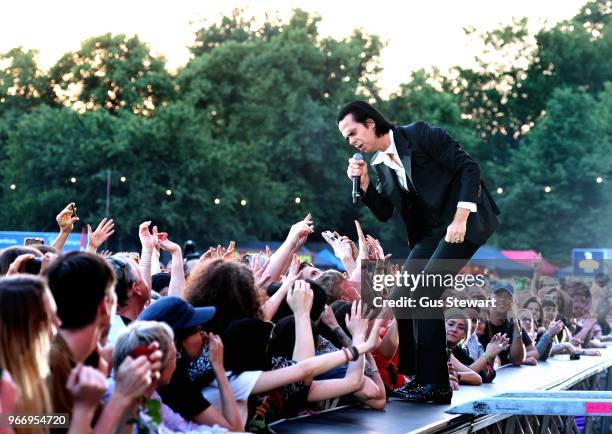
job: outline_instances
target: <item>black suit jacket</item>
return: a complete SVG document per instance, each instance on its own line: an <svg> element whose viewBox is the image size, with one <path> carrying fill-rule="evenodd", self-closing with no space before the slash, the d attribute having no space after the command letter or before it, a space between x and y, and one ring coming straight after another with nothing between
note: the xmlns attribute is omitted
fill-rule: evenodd
<svg viewBox="0 0 612 434"><path fill-rule="evenodd" d="M459 201L474 202L477 206L477 212L469 215L467 223L466 240L478 245L483 245L497 227L499 210L493 199L480 178L480 169L478 165L445 130L420 121L409 125L393 127L393 135L395 144L406 173L407 181L413 187L408 195L400 186L395 172L384 164L372 165L373 169L377 176L376 188L371 182L366 192L362 192L363 201L380 221L387 221L395 211L399 212L406 226L411 247L427 236L433 234L445 235L446 227L452 222Z"/></svg>

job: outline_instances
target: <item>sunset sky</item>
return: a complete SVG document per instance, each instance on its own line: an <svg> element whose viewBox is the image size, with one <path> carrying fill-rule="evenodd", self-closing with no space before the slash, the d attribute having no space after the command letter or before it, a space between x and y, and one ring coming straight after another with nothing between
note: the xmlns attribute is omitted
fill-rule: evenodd
<svg viewBox="0 0 612 434"><path fill-rule="evenodd" d="M302 1L286 0L236 1L182 0L169 1L147 0L105 0L100 2L67 0L61 2L22 0L3 4L3 24L0 28L0 53L18 46L39 50L39 64L46 69L55 63L65 52L78 49L82 40L105 32L136 34L151 47L154 53L165 55L169 69L173 70L185 64L189 58L188 46L194 39L194 33L203 23L217 21L223 13L228 14L234 7L244 7L251 16L262 17L266 11L277 12L283 17L289 17L292 9L298 7L321 15L320 33L339 38L348 36L354 28L361 27L367 32L381 36L388 44L382 54L381 60L384 70L381 83L385 94L395 90L400 83L407 81L410 71L437 66L443 70L454 65L470 65L481 47L465 38L462 28L473 25L479 31L495 28L500 23L510 23L513 17L529 17L533 30L572 17L586 0L516 0L512 1L484 0L454 1L450 0L406 1L401 2L381 0L374 2L319 0Z"/></svg>

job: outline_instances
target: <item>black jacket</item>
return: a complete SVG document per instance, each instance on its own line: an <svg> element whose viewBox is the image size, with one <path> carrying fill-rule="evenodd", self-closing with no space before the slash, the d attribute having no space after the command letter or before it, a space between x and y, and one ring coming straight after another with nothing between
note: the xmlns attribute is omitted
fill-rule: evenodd
<svg viewBox="0 0 612 434"><path fill-rule="evenodd" d="M378 178L375 189L371 183L366 192L362 192L363 201L380 221L387 221L395 210L399 212L406 226L411 247L432 232L444 236L447 226L452 222L459 201L472 202L477 204L477 212L469 215L467 223L466 240L478 245L483 245L496 228L498 224L499 209L480 178L480 169L478 165L445 130L420 121L406 126L393 127L393 135L395 144L406 173L407 181L413 188L410 193L406 193L399 185L396 173L384 164L372 165L373 169Z"/></svg>

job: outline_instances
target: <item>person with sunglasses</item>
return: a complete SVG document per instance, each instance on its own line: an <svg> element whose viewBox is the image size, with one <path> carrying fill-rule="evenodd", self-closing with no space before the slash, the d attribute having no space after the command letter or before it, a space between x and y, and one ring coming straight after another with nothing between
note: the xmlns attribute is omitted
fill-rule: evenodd
<svg viewBox="0 0 612 434"><path fill-rule="evenodd" d="M113 270L115 277L115 283L114 290L117 297L117 313L113 316L108 336L108 341L112 346L116 342L118 335L133 321L138 317L150 300L151 296L151 291L144 278L140 268L134 260L122 255L118 254L108 258L107 261Z"/></svg>

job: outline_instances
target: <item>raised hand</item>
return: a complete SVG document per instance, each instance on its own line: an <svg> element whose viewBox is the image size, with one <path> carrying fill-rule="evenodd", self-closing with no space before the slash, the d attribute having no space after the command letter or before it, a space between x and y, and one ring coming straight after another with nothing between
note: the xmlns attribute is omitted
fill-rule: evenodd
<svg viewBox="0 0 612 434"><path fill-rule="evenodd" d="M177 244L168 239L168 237L167 233L161 233L157 235L159 240L159 245L162 250L166 251L172 255L176 254L181 252L181 247Z"/></svg>
<svg viewBox="0 0 612 434"><path fill-rule="evenodd" d="M260 252L255 256L253 257L251 267L253 274L256 286L262 287L268 284L271 276L265 274L265 270L266 270L270 262L270 257L266 258L265 262L260 266L261 256L262 258L262 252Z"/></svg>
<svg viewBox="0 0 612 434"><path fill-rule="evenodd" d="M310 212L304 219L298 222L291 227L287 238L288 238L294 247L304 244L308 236L314 232L313 220Z"/></svg>
<svg viewBox="0 0 612 434"><path fill-rule="evenodd" d="M359 251L358 260L364 260L369 258L368 253L368 247L367 243L366 238L360 224L357 220L355 220L355 224L358 236L359 244Z"/></svg>
<svg viewBox="0 0 612 434"><path fill-rule="evenodd" d="M555 321L551 322L546 332L551 338L560 333L562 329L563 330L564 325L562 320L557 320L559 321Z"/></svg>
<svg viewBox="0 0 612 434"><path fill-rule="evenodd" d="M235 241L230 241L230 242L227 248L223 247L219 244L215 249L215 247L211 247L200 257L200 261L222 259L227 260L231 260L233 257L235 249Z"/></svg>
<svg viewBox="0 0 612 434"><path fill-rule="evenodd" d="M379 331L381 327L385 320L381 318L377 318L374 322L373 326L371 327L370 332L367 339L365 343L366 345L364 352L371 352L375 350L379 347L381 343L381 339Z"/></svg>
<svg viewBox="0 0 612 434"><path fill-rule="evenodd" d="M91 244L91 248L95 249L99 248L108 238L114 234L114 224L113 219L109 219L103 218L97 227L95 231L92 231L91 225L87 224L88 236L88 248Z"/></svg>
<svg viewBox="0 0 612 434"><path fill-rule="evenodd" d="M158 243L158 233L157 226L153 227L152 234L149 229L152 221L146 221L141 223L139 227L139 238L141 242L143 252L144 251L153 251Z"/></svg>
<svg viewBox="0 0 612 434"><path fill-rule="evenodd" d="M300 274L300 268L301 262L295 253L292 257L290 267L287 275L283 278L282 283L280 290L288 290L293 287L295 282Z"/></svg>
<svg viewBox="0 0 612 434"><path fill-rule="evenodd" d="M352 249L350 243L344 241L337 235L334 237L330 236L330 232L324 231L321 235L325 240L332 248L336 257L342 260L348 259L352 259Z"/></svg>
<svg viewBox="0 0 612 434"><path fill-rule="evenodd" d="M67 205L56 217L56 221L59 227L61 232L65 232L70 233L73 229L75 223L79 221L78 217L73 215L76 211L76 207L74 202Z"/></svg>
<svg viewBox="0 0 612 434"><path fill-rule="evenodd" d="M309 283L302 280L296 280L293 287L289 291L287 295L287 303L296 316L303 315L309 315L312 307L314 295Z"/></svg>
<svg viewBox="0 0 612 434"><path fill-rule="evenodd" d="M354 344L356 344L364 342L368 327L369 321L365 316L362 310L362 304L361 300L357 301L353 301L351 307L351 313L345 315L345 321L348 329L351 334L352 339Z"/></svg>

